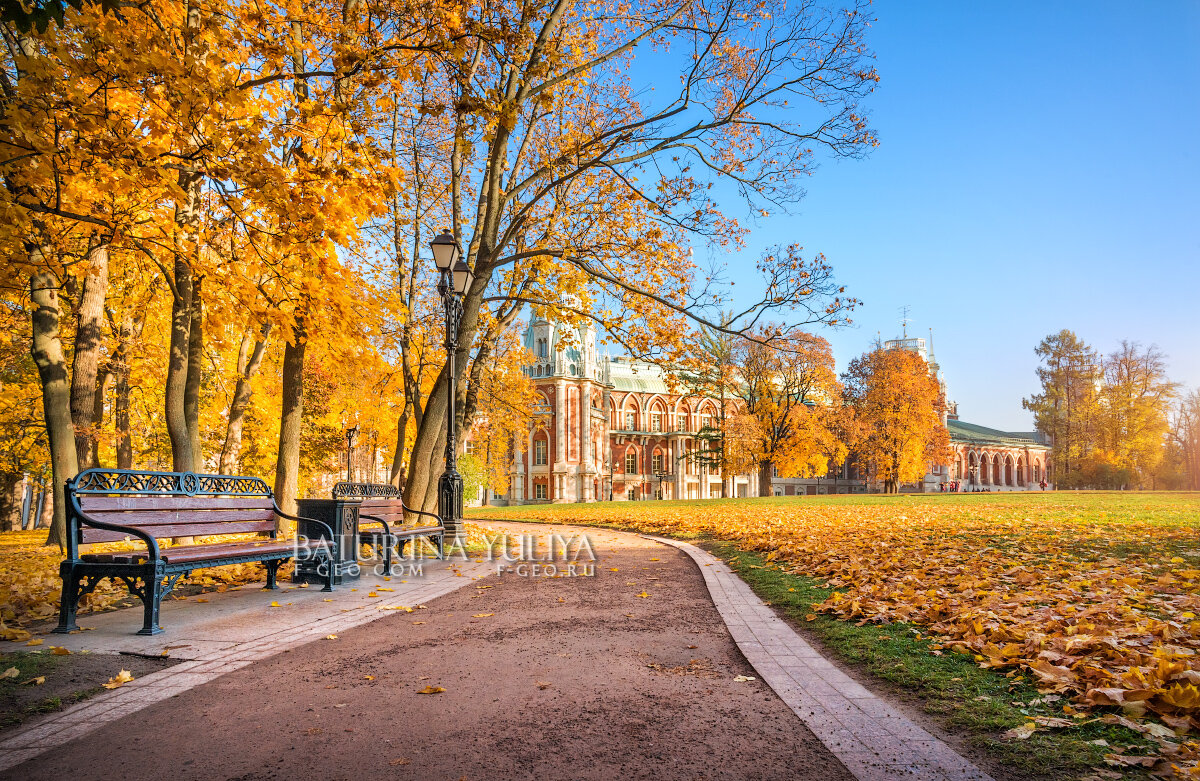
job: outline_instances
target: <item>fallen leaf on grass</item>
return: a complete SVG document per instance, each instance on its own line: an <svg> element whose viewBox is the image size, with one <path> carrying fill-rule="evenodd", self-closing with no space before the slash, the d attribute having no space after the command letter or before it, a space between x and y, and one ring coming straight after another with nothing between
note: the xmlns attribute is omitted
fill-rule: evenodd
<svg viewBox="0 0 1200 781"><path fill-rule="evenodd" d="M805 615L805 620L809 622L816 620L817 616L817 615L813 613L810 613Z"/></svg>
<svg viewBox="0 0 1200 781"><path fill-rule="evenodd" d="M1106 754L1104 758L1107 764L1118 766L1153 768L1158 763L1159 759L1155 757L1130 756L1115 754Z"/></svg>
<svg viewBox="0 0 1200 781"><path fill-rule="evenodd" d="M39 676L22 682L21 685L32 685L39 686L45 683L45 676Z"/></svg>
<svg viewBox="0 0 1200 781"><path fill-rule="evenodd" d="M19 669L16 667L10 667L0 674L0 679L8 679L15 678L19 677L20 673Z"/></svg>
<svg viewBox="0 0 1200 781"><path fill-rule="evenodd" d="M1026 723L1019 727L1008 730L1002 734L1004 737L1012 739L1023 740L1028 739L1037 729L1037 724L1031 721Z"/></svg>
<svg viewBox="0 0 1200 781"><path fill-rule="evenodd" d="M26 644L26 646L36 646L40 645L45 641L41 638L30 639Z"/></svg>
<svg viewBox="0 0 1200 781"><path fill-rule="evenodd" d="M129 682L134 680L134 678L128 670L120 670L118 674L102 685L105 689L115 689Z"/></svg>
<svg viewBox="0 0 1200 781"><path fill-rule="evenodd" d="M445 692L444 687L428 685L425 688L418 691L419 694L433 694Z"/></svg>
<svg viewBox="0 0 1200 781"><path fill-rule="evenodd" d="M71 655L72 652L68 649L63 647L51 646L50 651L52 655Z"/></svg>

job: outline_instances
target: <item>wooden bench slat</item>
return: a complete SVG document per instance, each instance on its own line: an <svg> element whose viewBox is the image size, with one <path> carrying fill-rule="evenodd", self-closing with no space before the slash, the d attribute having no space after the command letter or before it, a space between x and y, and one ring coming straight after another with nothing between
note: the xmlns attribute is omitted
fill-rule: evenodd
<svg viewBox="0 0 1200 781"><path fill-rule="evenodd" d="M274 522L249 521L212 524L190 524L186 523L144 524L136 528L157 539L180 537L211 536L228 534L269 532L274 530ZM119 541L131 536L129 534L90 527L83 527L81 531L81 542L86 544L110 541Z"/></svg>
<svg viewBox="0 0 1200 781"><path fill-rule="evenodd" d="M88 513L103 511L142 510L186 510L253 509L272 508L272 497L256 496L234 497L194 497L170 495L162 496L121 496L86 495L78 497L81 508Z"/></svg>
<svg viewBox="0 0 1200 781"><path fill-rule="evenodd" d="M99 521L126 526L149 526L182 523L198 525L228 523L226 522L274 521L274 510L267 508L254 508L250 509L184 510L168 509L153 511L92 511L87 514Z"/></svg>
<svg viewBox="0 0 1200 781"><path fill-rule="evenodd" d="M173 547L160 550L160 557L168 563L183 563L196 562L201 565L204 561L242 555L254 555L293 552L296 548L296 540L266 540L262 542L252 542L248 541L228 543ZM135 551L92 554L85 554L81 557L84 561L130 563L146 562L148 554L144 549ZM314 541L302 546L300 550L311 550L328 547L325 541Z"/></svg>

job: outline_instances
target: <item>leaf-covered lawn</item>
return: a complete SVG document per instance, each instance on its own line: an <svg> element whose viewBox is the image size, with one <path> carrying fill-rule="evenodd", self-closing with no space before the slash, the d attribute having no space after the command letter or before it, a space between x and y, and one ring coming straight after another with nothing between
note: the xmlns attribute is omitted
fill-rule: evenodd
<svg viewBox="0 0 1200 781"><path fill-rule="evenodd" d="M1163 753L1179 767L1195 767L1200 745L1192 740L1200 725L1200 493L1054 493L800 498L546 505L475 510L472 516L614 525L652 533L723 540L762 554L788 571L822 579L837 591L816 609L855 622L903 622L922 627L938 639L930 652L969 654L979 666L1026 677L1043 691L1064 697L1063 717L1081 722L1090 718L1129 719L1143 732L1159 740Z"/></svg>

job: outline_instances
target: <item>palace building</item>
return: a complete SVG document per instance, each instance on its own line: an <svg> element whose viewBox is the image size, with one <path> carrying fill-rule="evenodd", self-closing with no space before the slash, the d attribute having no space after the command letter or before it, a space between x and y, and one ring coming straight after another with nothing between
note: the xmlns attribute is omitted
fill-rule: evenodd
<svg viewBox="0 0 1200 781"><path fill-rule="evenodd" d="M596 327L562 325L537 317L526 329L524 345L534 360L526 369L539 395L533 427L523 448L515 448L509 494L494 498L501 504L580 502L613 500L688 499L758 496L757 475L728 475L724 487L719 473L682 455L702 449L698 432L716 426L719 414L718 400L672 391L660 367L644 362L598 355ZM955 404L949 404L945 419L954 452L954 462L948 465L931 464L923 481L902 486L904 492L937 492L957 481L960 490L1035 490L1045 475L1049 449L1036 433L1004 432L960 421ZM772 490L776 496L867 492L872 486L848 464L821 478L773 478ZM917 350L941 380L940 367L926 351L925 339L905 338L884 343L888 348Z"/></svg>

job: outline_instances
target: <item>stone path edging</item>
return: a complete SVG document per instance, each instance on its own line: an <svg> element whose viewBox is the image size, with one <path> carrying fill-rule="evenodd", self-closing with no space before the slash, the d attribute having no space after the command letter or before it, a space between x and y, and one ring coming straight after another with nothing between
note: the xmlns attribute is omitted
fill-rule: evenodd
<svg viewBox="0 0 1200 781"><path fill-rule="evenodd" d="M838 669L813 648L755 594L723 561L688 543L647 535L640 536L687 552L699 567L714 603L744 656L774 691L859 781L904 778L991 781L990 777L945 744Z"/></svg>
<svg viewBox="0 0 1200 781"><path fill-rule="evenodd" d="M317 639L341 632L383 617L387 608L401 605L414 606L432 600L495 572L494 565L455 561L452 566L438 566L418 582L403 587L393 581L394 592L387 597L346 610L336 602L329 603L321 617L305 617L302 624L252 637L232 647L206 651L191 659L137 679L117 689L97 696L17 728L0 738L0 773L90 732L108 723L254 662ZM278 592L265 592L270 597Z"/></svg>

